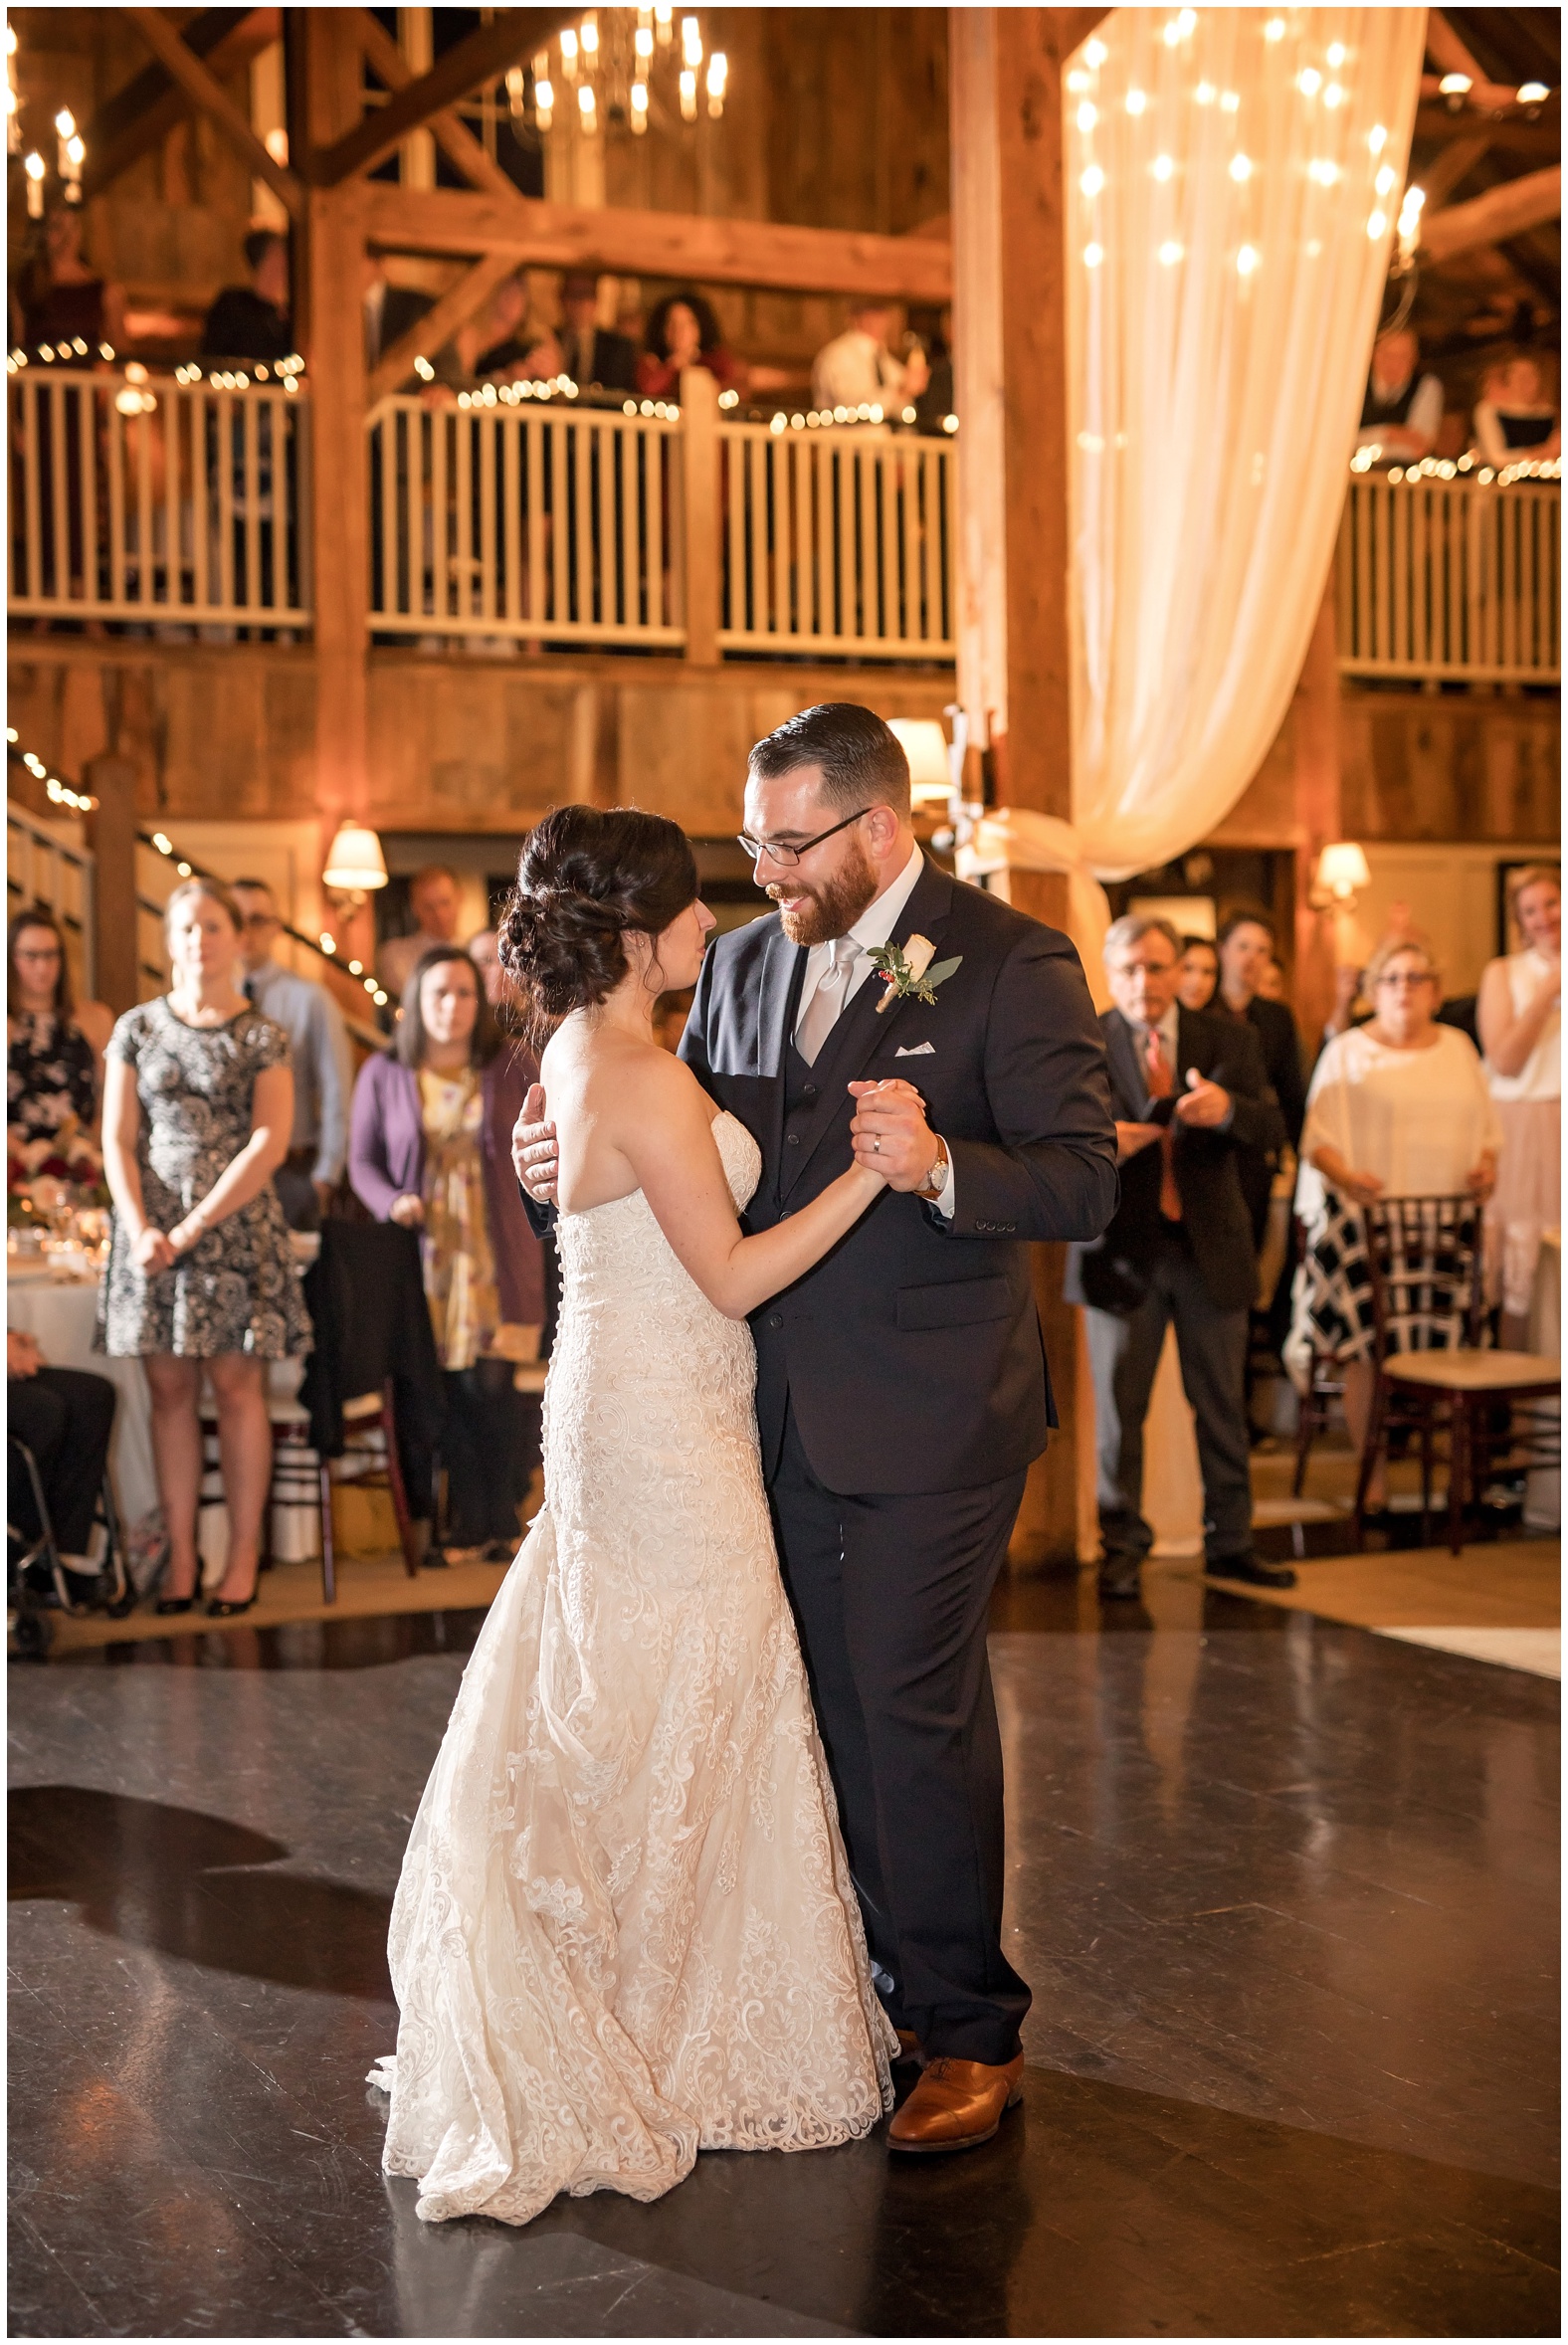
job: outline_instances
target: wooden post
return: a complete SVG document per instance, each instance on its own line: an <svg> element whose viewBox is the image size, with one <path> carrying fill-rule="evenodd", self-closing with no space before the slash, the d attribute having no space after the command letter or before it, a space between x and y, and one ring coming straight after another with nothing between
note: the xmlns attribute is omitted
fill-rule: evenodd
<svg viewBox="0 0 1568 2345"><path fill-rule="evenodd" d="M1068 557L1067 324L1062 113L1062 66L1102 12L1059 8L957 8L949 11L955 354L962 433L959 460L959 699L969 716L971 739L989 747L1001 803L1073 819ZM1046 1460L1032 1469L1012 1548L1014 1566L1077 1565L1079 1545L1079 1452L1092 1438L1091 1410L1084 1405L1077 1312L1062 1299L1063 1249L1043 1246L1036 1252L1036 1288L1062 1427ZM1054 926L1069 927L1068 881L1055 876L1009 871L1005 889L1014 904Z"/></svg>
<svg viewBox="0 0 1568 2345"><path fill-rule="evenodd" d="M87 762L83 776L87 790L99 802L88 823L89 841L95 857L93 904L94 993L118 1015L135 1006L139 998L138 941L135 860L137 823L135 801L137 770L133 762L108 750Z"/></svg>
<svg viewBox="0 0 1568 2345"><path fill-rule="evenodd" d="M686 659L692 664L709 667L718 665L719 595L719 459L717 382L708 370L700 366L686 369L681 376L683 520L685 572Z"/></svg>
<svg viewBox="0 0 1568 2345"><path fill-rule="evenodd" d="M1309 1063L1333 1004L1338 923L1334 911L1314 909L1309 899L1321 848L1342 837L1340 732L1340 682L1338 669L1335 572L1332 566L1299 681L1293 705L1295 957L1293 977L1294 1009Z"/></svg>
<svg viewBox="0 0 1568 2345"><path fill-rule="evenodd" d="M304 523L310 531L312 608L316 680L314 799L320 814L322 858L341 819L367 808L369 540L365 355L363 324L364 197L356 182L332 189L310 188L300 226L303 324L301 346L307 361L312 495ZM295 137L306 136L310 153L347 133L359 120L359 70L354 10L325 8L294 11L294 50L303 65L294 93ZM368 964L373 958L371 914L355 914L338 942Z"/></svg>

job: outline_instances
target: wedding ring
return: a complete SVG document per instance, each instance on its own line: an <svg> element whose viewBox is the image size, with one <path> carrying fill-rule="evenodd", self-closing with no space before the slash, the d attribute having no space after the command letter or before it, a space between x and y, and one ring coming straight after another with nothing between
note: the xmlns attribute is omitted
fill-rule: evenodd
<svg viewBox="0 0 1568 2345"><path fill-rule="evenodd" d="M881 1154L881 1142L880 1135L874 1135L873 1144L873 1153Z"/></svg>

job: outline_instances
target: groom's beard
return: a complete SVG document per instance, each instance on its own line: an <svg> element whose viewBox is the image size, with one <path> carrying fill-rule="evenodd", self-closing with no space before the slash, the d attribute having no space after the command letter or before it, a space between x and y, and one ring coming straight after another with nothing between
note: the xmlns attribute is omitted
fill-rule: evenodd
<svg viewBox="0 0 1568 2345"><path fill-rule="evenodd" d="M776 903L789 896L798 899L790 909L781 909L780 918L784 934L794 944L809 947L834 940L848 933L877 895L877 874L857 841L851 857L837 875L817 886L770 884L765 891Z"/></svg>

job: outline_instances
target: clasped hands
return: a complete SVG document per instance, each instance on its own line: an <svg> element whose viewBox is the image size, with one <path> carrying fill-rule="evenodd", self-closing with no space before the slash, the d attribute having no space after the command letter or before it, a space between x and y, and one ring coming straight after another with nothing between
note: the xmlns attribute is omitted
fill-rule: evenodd
<svg viewBox="0 0 1568 2345"><path fill-rule="evenodd" d="M896 1191L910 1192L926 1184L938 1159L937 1141L926 1120L924 1100L912 1085L898 1077L880 1081L855 1081L847 1087L858 1103L850 1132L855 1159ZM536 1083L529 1088L512 1135L512 1162L519 1182L531 1201L541 1206L555 1203L558 1151L556 1128L546 1117L544 1088Z"/></svg>
<svg viewBox="0 0 1568 2345"><path fill-rule="evenodd" d="M1196 1069L1190 1069L1186 1078L1188 1089L1174 1100L1173 1117L1185 1126L1196 1129L1216 1129L1225 1123L1232 1110L1231 1095L1224 1087L1201 1075ZM1123 1160L1162 1138L1165 1128L1161 1123L1117 1120L1118 1153Z"/></svg>

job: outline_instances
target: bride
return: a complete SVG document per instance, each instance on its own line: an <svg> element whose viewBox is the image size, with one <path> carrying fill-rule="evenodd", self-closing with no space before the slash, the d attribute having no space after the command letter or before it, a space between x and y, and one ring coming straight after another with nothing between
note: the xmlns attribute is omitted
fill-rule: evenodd
<svg viewBox="0 0 1568 2345"><path fill-rule="evenodd" d="M371 2076L391 2091L384 2168L420 2180L419 2216L527 2222L559 2192L657 2198L689 2173L698 2148L814 2149L865 2135L890 2104L891 2032L877 2000L794 1627L778 1572L753 1424L754 1353L745 1316L812 1267L851 1229L884 1184L859 1165L775 1229L744 1237L736 1221L759 1177L758 1145L652 1037L659 993L694 983L710 927L689 844L676 824L648 813L571 807L552 812L531 835L500 936L500 960L552 1034L541 1069L560 1144L558 1238L565 1292L545 1396L545 1503L495 1600L470 1661L405 1855L388 1946L400 2018L396 2055Z"/></svg>

